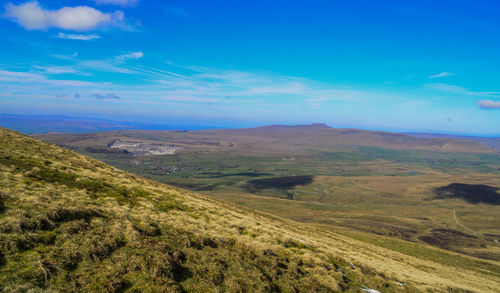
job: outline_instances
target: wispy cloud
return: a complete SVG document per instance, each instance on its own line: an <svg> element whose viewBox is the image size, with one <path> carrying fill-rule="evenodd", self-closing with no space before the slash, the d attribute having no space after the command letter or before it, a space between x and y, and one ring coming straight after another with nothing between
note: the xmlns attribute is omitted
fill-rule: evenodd
<svg viewBox="0 0 500 293"><path fill-rule="evenodd" d="M88 41L90 40L99 39L100 37L99 35L93 34L68 34L60 32L56 37L59 38L63 39L80 40Z"/></svg>
<svg viewBox="0 0 500 293"><path fill-rule="evenodd" d="M462 123L458 120L476 107L483 109L500 109L500 103L493 92L476 92L463 87L445 84L428 84L412 93L317 81L301 77L284 75L271 72L224 69L213 67L187 66L158 62L151 66L144 62L127 59L117 60L115 55L106 59L81 61L77 58L57 60L58 64L71 65L48 65L35 72L32 65L23 72L17 71L20 65L11 70L0 68L0 95L13 104L26 105L43 105L50 109L55 107L76 113L98 113L122 115L149 115L156 118L163 117L202 117L208 121L231 119L237 120L300 123L289 118L297 115L303 122L330 119L333 125L349 125L356 128L357 123L392 125L401 119L417 119L421 113L434 113L429 119L434 124L456 127ZM80 80L61 79L61 75L48 73L65 71L66 66L80 72L93 74ZM446 111L431 112L437 101L429 97L429 93L451 102L444 105ZM452 104L459 97L473 102L467 107ZM116 78L114 72L127 73ZM457 117L452 123L447 117ZM455 94L439 94L439 91ZM127 53L119 56L134 55ZM112 79L115 83L106 83ZM102 70L110 73L101 74Z"/></svg>
<svg viewBox="0 0 500 293"><path fill-rule="evenodd" d="M78 52L74 52L73 54L68 55L60 54L56 54L52 55L52 57L62 60L74 60L74 58L78 56Z"/></svg>
<svg viewBox="0 0 500 293"><path fill-rule="evenodd" d="M430 78L440 78L444 77L453 76L454 74L450 72L441 72L441 73L433 75L427 76Z"/></svg>
<svg viewBox="0 0 500 293"><path fill-rule="evenodd" d="M73 68L81 72L93 72L93 71L114 73L131 74L137 75L138 77L142 76L144 70L136 66L127 65L126 62L128 60L136 60L141 58L145 55L141 52L133 52L121 55L120 55L105 59L89 60L79 60L75 58L77 56L56 56L57 58L65 60L71 60L75 62Z"/></svg>
<svg viewBox="0 0 500 293"><path fill-rule="evenodd" d="M134 6L140 1L136 0L94 0L97 4L101 4L116 5L124 7L130 6Z"/></svg>
<svg viewBox="0 0 500 293"><path fill-rule="evenodd" d="M52 79L46 75L42 73L24 72L12 71L0 69L0 81L3 88L10 86L16 89L21 89L26 90L30 87L38 86L47 87L46 89L50 91L50 87L58 88L65 87L83 87L85 88L90 87L99 88L104 87L108 87L113 84L109 82L95 82L79 80L74 80Z"/></svg>
<svg viewBox="0 0 500 293"><path fill-rule="evenodd" d="M78 94L70 95L64 94L63 94L56 95L56 98L61 99L74 99L72 98L79 99L80 97L80 95Z"/></svg>
<svg viewBox="0 0 500 293"><path fill-rule="evenodd" d="M53 97L63 92L78 92L81 97L79 101L106 100L113 100L125 103L157 104L196 107L204 107L217 105L220 109L240 109L246 106L259 104L259 108L273 109L277 108L298 107L320 111L329 107L367 107L374 104L391 109L398 106L402 111L429 106L422 102L417 95L412 97L405 94L321 82L299 77L282 75L271 72L259 72L203 67L183 66L178 64L160 63L153 67L126 61L140 59L145 55L139 51L98 60L79 60L75 58L63 61L66 63L74 61L74 65L35 67L40 71L34 72L32 67L24 72L0 70L0 84L3 90L16 93L17 89L22 88L24 92L42 92ZM429 89L462 95L487 97L494 96L496 92L477 92L458 86L441 83L426 84ZM71 73L72 72L100 76L95 82L80 80L67 80L57 79L57 73ZM99 72L126 74L130 77L120 77L118 85L104 82ZM496 102L480 103L483 108L492 108ZM132 84L127 82L133 80Z"/></svg>
<svg viewBox="0 0 500 293"><path fill-rule="evenodd" d="M338 89L302 78L278 75L273 73L253 72L197 67L197 71L190 71L189 75L175 73L165 68L155 68L144 66L131 66L125 60L140 58L142 52L135 52L104 60L93 60L79 61L74 58L75 64L71 66L56 66L36 67L40 72L28 72L0 71L0 81L12 83L25 83L25 89L46 87L48 85L54 85L53 89L47 88L46 92L53 90L59 92L65 88L55 88L55 84L66 87L66 91L79 92L83 97L92 95L98 99L114 99L106 94L99 94L89 93L89 89L96 88L113 90L114 95L131 99L146 101L201 104L221 105L249 103L259 100L269 104L297 102L312 106L316 106L333 101L348 100L352 101L364 95L361 91L347 88ZM91 74L93 71L116 72L127 74L133 74L135 80L142 80L143 85L131 85L123 84L111 87L109 83L97 82L86 87L86 81L71 80L58 80L50 78L56 73L74 73Z"/></svg>
<svg viewBox="0 0 500 293"><path fill-rule="evenodd" d="M166 96L161 99L168 101L187 102L192 102L211 103L217 103L221 101L221 99L213 98L195 97L183 96L185 97L170 96Z"/></svg>
<svg viewBox="0 0 500 293"><path fill-rule="evenodd" d="M485 110L500 109L500 101L484 100L479 100L477 103L480 108Z"/></svg>
<svg viewBox="0 0 500 293"><path fill-rule="evenodd" d="M22 81L29 82L36 81L45 79L45 77L41 74L26 72L11 71L7 70L0 69L0 81L9 82L24 82Z"/></svg>
<svg viewBox="0 0 500 293"><path fill-rule="evenodd" d="M122 61L130 59L139 59L143 57L144 56L143 52L139 52L141 51L137 52L132 52L127 54L116 56L115 59L118 60Z"/></svg>
<svg viewBox="0 0 500 293"><path fill-rule="evenodd" d="M101 94L98 93L94 94L94 96L95 98L100 100L109 99L120 99L120 97L112 93L106 94Z"/></svg>
<svg viewBox="0 0 500 293"><path fill-rule="evenodd" d="M130 74L137 74L137 71L130 69L126 66L117 62L114 60L108 60L102 59L104 60L87 60L79 61L74 67L82 70L83 71L87 71L96 72L94 71L103 72L115 73Z"/></svg>
<svg viewBox="0 0 500 293"><path fill-rule="evenodd" d="M116 11L113 13L105 13L88 6L63 7L57 10L50 10L42 8L37 1L31 1L18 5L8 3L5 7L5 12L3 16L16 22L27 30L45 30L49 28L58 28L67 30L84 31L91 30L101 26L122 22L124 18L123 11Z"/></svg>
<svg viewBox="0 0 500 293"><path fill-rule="evenodd" d="M77 93L73 95L69 94L58 94L54 96L59 99L64 99L68 100L75 99L82 101L101 100L117 100L121 98L117 95L113 93L104 94L98 93L93 94L89 95L85 95L83 96L78 93Z"/></svg>
<svg viewBox="0 0 500 293"><path fill-rule="evenodd" d="M478 96L493 96L499 94L500 94L500 92L489 92L473 91L463 87L459 86L442 83L433 83L429 84L426 84L427 87L437 90L445 92L463 95Z"/></svg>
<svg viewBox="0 0 500 293"><path fill-rule="evenodd" d="M65 66L49 66L45 67L41 66L34 66L35 69L39 70L48 74L67 74L69 73L74 74L78 72L73 68Z"/></svg>

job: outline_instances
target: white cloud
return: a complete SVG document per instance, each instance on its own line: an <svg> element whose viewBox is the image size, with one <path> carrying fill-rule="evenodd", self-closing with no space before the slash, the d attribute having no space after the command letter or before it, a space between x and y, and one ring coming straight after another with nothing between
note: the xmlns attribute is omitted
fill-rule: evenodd
<svg viewBox="0 0 500 293"><path fill-rule="evenodd" d="M65 39L78 40L83 40L87 41L88 40L99 39L100 37L99 35L93 34L86 34L88 35L82 34L70 34L62 33L62 32L57 35L57 38Z"/></svg>
<svg viewBox="0 0 500 293"><path fill-rule="evenodd" d="M11 86L17 89L26 88L30 86L41 85L44 87L48 86L52 86L56 88L66 87L90 87L97 88L103 86L107 87L113 85L108 82L99 82L101 83L87 81L77 80L67 80L49 79L45 74L29 72L24 72L12 71L0 69L0 80L2 87ZM22 85L23 87L18 86Z"/></svg>
<svg viewBox="0 0 500 293"><path fill-rule="evenodd" d="M76 52L70 55L58 54L56 54L52 55L52 57L63 60L74 60L74 58L78 56L78 52Z"/></svg>
<svg viewBox="0 0 500 293"><path fill-rule="evenodd" d="M29 82L41 80L46 78L43 75L35 73L11 71L0 69L0 81L11 82L24 82L22 81Z"/></svg>
<svg viewBox="0 0 500 293"><path fill-rule="evenodd" d="M127 54L121 55L115 57L116 59L122 61L130 59L139 59L143 57L144 56L143 52L139 52L141 51L137 52L132 52Z"/></svg>
<svg viewBox="0 0 500 293"><path fill-rule="evenodd" d="M168 101L187 102L192 102L211 103L216 103L220 102L220 99L215 98L195 97L183 97L171 96L167 96L162 99Z"/></svg>
<svg viewBox="0 0 500 293"><path fill-rule="evenodd" d="M77 71L72 68L64 66L50 66L46 67L40 66L36 66L34 67L48 74L62 74L73 73L77 73Z"/></svg>
<svg viewBox="0 0 500 293"><path fill-rule="evenodd" d="M137 74L138 72L134 70L125 67L121 65L117 64L118 62L106 60L89 60L85 61L81 61L76 65L75 66L80 68L83 70L87 70L87 69L104 72L114 72L126 74Z"/></svg>
<svg viewBox="0 0 500 293"><path fill-rule="evenodd" d="M53 27L68 30L82 31L91 30L104 25L122 22L124 17L123 12L117 11L114 13L104 13L91 7L86 6L66 7L56 10L48 10L41 7L37 1L32 1L17 5L10 3L6 4L6 11L4 16L16 22L27 30L44 30Z"/></svg>
<svg viewBox="0 0 500 293"><path fill-rule="evenodd" d="M485 100L481 100L477 102L478 106L482 109L488 110L495 109L500 109L500 101Z"/></svg>
<svg viewBox="0 0 500 293"><path fill-rule="evenodd" d="M447 72L441 72L441 73L433 75L427 76L430 78L437 78L446 77L454 75L453 73Z"/></svg>
<svg viewBox="0 0 500 293"><path fill-rule="evenodd" d="M158 74L157 72L153 73L149 73L146 69L143 69L129 65L125 61L133 59L138 59L143 57L145 55L141 52L133 52L127 54L115 56L115 57L106 59L88 60L84 60L80 61L75 58L70 58L66 56L56 56L57 58L67 60L72 60L77 63L72 66L76 69L82 72L94 71L107 72L121 73L126 74L134 74L138 76L149 74L151 75Z"/></svg>
<svg viewBox="0 0 500 293"><path fill-rule="evenodd" d="M134 6L137 4L138 0L93 0L98 4L103 4L116 5L124 7L129 6Z"/></svg>
<svg viewBox="0 0 500 293"><path fill-rule="evenodd" d="M491 96L495 95L500 94L500 92L486 92L472 91L463 87L459 86L442 83L431 83L433 84L428 84L425 86L441 91L451 93L464 95L479 96Z"/></svg>
<svg viewBox="0 0 500 293"><path fill-rule="evenodd" d="M101 94L97 93L95 94L94 95L95 98L100 100L109 99L119 99L121 98L113 93L110 93L106 95Z"/></svg>

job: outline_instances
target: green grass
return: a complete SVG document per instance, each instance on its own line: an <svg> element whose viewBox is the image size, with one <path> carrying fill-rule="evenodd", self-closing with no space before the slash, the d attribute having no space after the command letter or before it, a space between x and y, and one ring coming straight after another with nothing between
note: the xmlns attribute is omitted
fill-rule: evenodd
<svg viewBox="0 0 500 293"><path fill-rule="evenodd" d="M500 276L500 265L494 264L476 259L456 254L452 254L442 250L435 249L419 244L392 238L381 236L376 236L372 234L342 230L339 230L338 233L360 240L393 250L408 255L414 256L418 258L430 260L449 266L453 266L462 269L468 269L473 268L480 271L485 270L493 272L498 276Z"/></svg>

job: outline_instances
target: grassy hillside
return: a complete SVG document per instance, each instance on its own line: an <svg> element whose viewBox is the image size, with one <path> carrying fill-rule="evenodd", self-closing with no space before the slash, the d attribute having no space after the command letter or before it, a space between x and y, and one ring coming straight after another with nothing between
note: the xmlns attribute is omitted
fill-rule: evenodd
<svg viewBox="0 0 500 293"><path fill-rule="evenodd" d="M128 131L77 135L55 134L41 136L42 138L103 161L121 169L165 183L201 192L214 198L232 202L293 220L339 230L373 233L416 243L422 243L487 260L500 261L500 218L496 216L500 213L500 155L489 149L488 153L480 153L487 148L471 142L449 139L419 139L403 135L371 131L333 129L323 125L306 125L302 126L273 126L251 129L229 130L211 130L191 132L141 131ZM160 155L141 152L140 148L157 148L161 146L176 150L174 154ZM141 146L136 148L112 148L118 141ZM469 152L459 152L451 146L470 146Z"/></svg>
<svg viewBox="0 0 500 293"><path fill-rule="evenodd" d="M0 289L7 292L22 292L36 288L62 292L85 291L135 292L179 291L196 292L219 291L239 292L244 291L321 292L336 291L359 292L361 288L370 288L385 292L432 290L437 291L471 291L486 292L496 290L500 280L500 267L497 262L480 260L417 244L401 248L404 243L383 238L363 239L361 234L345 235L279 218L228 203L210 199L202 195L165 185L118 170L85 156L0 128Z"/></svg>

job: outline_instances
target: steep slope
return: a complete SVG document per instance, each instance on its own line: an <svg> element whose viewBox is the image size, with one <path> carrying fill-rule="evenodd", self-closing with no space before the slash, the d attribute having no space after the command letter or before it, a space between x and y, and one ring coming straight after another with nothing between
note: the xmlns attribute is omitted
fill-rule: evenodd
<svg viewBox="0 0 500 293"><path fill-rule="evenodd" d="M0 290L18 292L39 288L62 292L85 291L135 292L180 291L202 292L213 291L281 291L285 292L304 291L313 292L344 291L358 292L362 288L373 288L382 292L415 291L430 289L439 291L454 290L495 291L500 281L500 268L497 263L478 260L428 248L438 258L445 255L455 257L462 262L460 266L406 255L320 229L275 217L231 204L212 200L198 194L168 186L115 169L95 160L5 129L0 129Z"/></svg>

